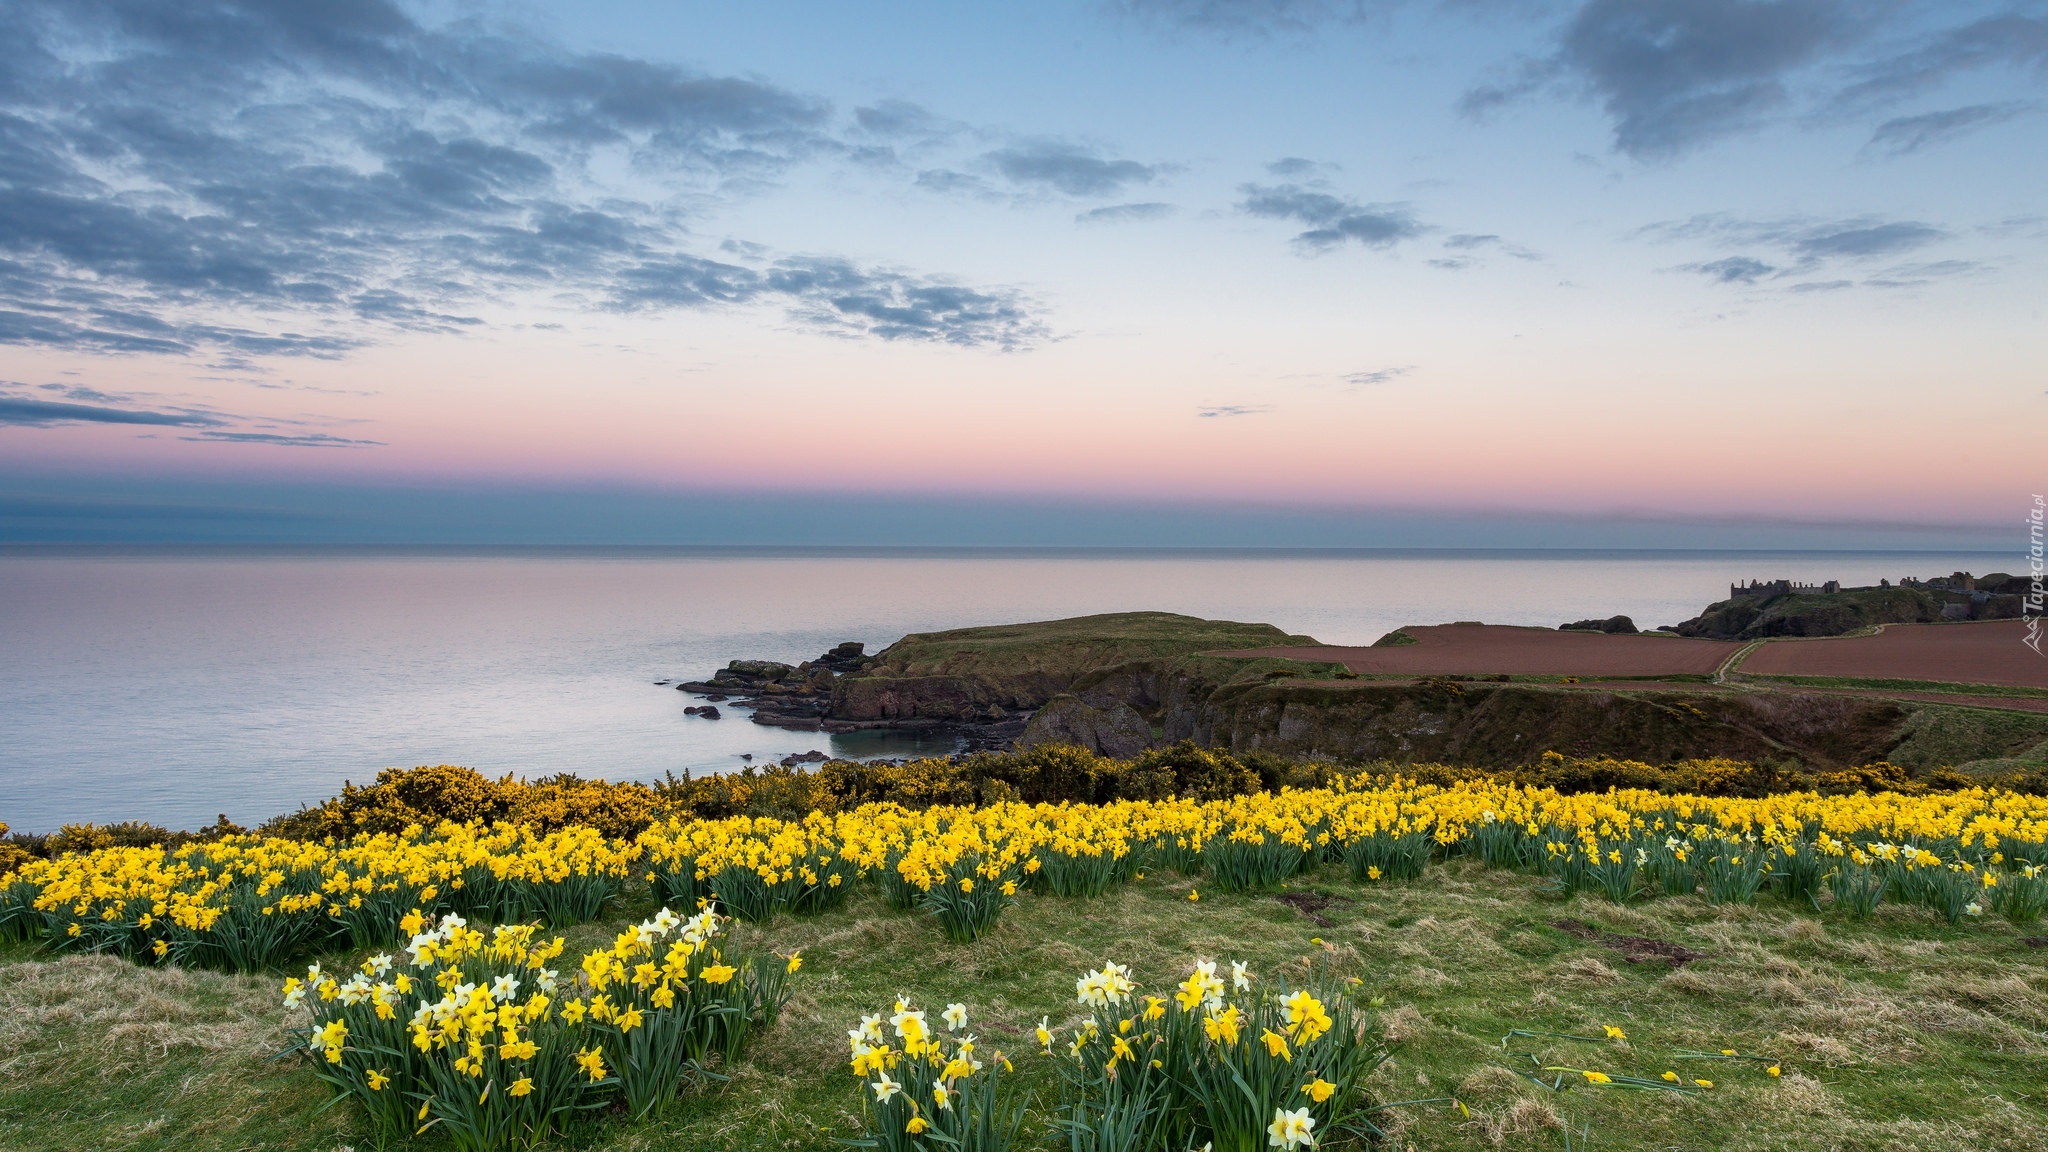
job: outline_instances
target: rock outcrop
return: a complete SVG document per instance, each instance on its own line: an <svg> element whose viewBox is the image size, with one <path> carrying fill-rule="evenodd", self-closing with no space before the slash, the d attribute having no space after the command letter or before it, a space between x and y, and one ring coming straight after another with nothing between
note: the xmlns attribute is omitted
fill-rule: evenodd
<svg viewBox="0 0 2048 1152"><path fill-rule="evenodd" d="M1149 723L1129 703L1115 702L1104 708L1095 707L1072 695L1062 694L1053 698L1033 713L1021 736L1020 743L1027 747L1045 744L1062 744L1078 746L1115 758L1132 758L1155 746L1155 735Z"/></svg>
<svg viewBox="0 0 2048 1152"><path fill-rule="evenodd" d="M1586 619L1558 626L1560 631L1593 631L1611 634L1637 634L1639 629L1628 615L1617 615L1604 620Z"/></svg>

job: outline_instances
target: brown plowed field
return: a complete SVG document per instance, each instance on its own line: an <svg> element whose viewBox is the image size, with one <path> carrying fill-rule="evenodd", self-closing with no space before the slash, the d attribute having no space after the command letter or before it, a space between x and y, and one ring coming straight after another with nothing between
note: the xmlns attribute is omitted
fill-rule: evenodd
<svg viewBox="0 0 2048 1152"><path fill-rule="evenodd" d="M1417 675L1568 675L1584 677L1646 677L1711 674L1742 646L1736 643L1662 636L1620 635L1492 625L1442 625L1403 627L1418 643L1395 647L1279 647L1228 652L1222 655L1279 657L1308 661L1335 661L1358 673Z"/></svg>
<svg viewBox="0 0 2048 1152"><path fill-rule="evenodd" d="M1739 671L1752 674L1918 680L2048 688L2048 659L2025 646L2026 626L2018 619L1975 623L1892 625L1871 636L1771 641L1743 660Z"/></svg>

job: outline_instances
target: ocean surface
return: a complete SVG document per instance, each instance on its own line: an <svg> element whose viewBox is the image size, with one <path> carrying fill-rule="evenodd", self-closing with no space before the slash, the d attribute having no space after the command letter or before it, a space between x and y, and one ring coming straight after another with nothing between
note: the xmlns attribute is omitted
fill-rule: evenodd
<svg viewBox="0 0 2048 1152"><path fill-rule="evenodd" d="M1873 583L1879 578L2014 569L2017 557L1962 553L1558 552L1128 553L659 549L463 552L0 548L0 820L22 831L51 831L65 822L135 820L194 828L221 814L246 825L321 799L388 766L451 763L527 777L564 771L616 780L731 769L813 749L865 758L950 750L872 734L838 737L758 727L730 708L718 722L683 715L692 699L654 681L702 678L736 656L802 661L843 640L863 640L873 653L908 632L1126 610L1162 610L1277 625L1330 643L1367 644L1398 626L1465 620L1543 626L1624 612L1645 629L1686 619L1746 578Z"/></svg>

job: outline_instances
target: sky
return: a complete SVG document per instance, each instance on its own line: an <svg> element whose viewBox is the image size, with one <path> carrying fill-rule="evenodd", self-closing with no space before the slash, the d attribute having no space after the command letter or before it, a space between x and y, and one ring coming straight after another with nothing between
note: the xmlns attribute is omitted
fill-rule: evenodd
<svg viewBox="0 0 2048 1152"><path fill-rule="evenodd" d="M573 5L322 0L0 0L14 42L0 62L0 541L1097 544L1293 546L2018 547L2034 494L2048 487L2048 0L1263 0L1044 0L1031 4L584 1Z"/></svg>

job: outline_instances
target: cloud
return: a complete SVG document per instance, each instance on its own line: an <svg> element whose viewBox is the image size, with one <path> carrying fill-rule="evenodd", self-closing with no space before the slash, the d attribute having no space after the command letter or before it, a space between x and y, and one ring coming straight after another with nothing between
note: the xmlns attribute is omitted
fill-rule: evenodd
<svg viewBox="0 0 2048 1152"><path fill-rule="evenodd" d="M1777 271L1776 267L1757 259L1744 256L1735 256L1707 262L1681 266L1686 270L1698 272L1720 283L1732 283L1751 284Z"/></svg>
<svg viewBox="0 0 2048 1152"><path fill-rule="evenodd" d="M1285 157L1265 165L1267 172L1274 177L1293 180L1320 176L1335 173L1338 169L1338 165L1299 157Z"/></svg>
<svg viewBox="0 0 2048 1152"><path fill-rule="evenodd" d="M830 332L892 340L930 341L961 346L993 346L1007 350L1028 347L1050 336L1036 316L1032 301L1014 289L980 290L944 281L885 270L863 269L848 261L830 258L782 260L764 277L764 287L793 301L792 316Z"/></svg>
<svg viewBox="0 0 2048 1152"><path fill-rule="evenodd" d="M1585 0L1574 8L1550 53L1511 64L1499 80L1468 90L1458 105L1465 115L1481 119L1518 100L1546 92L1591 98L1602 107L1617 151L1642 160L1664 159L1800 111L1818 114L1815 123L1863 116L1935 89L1966 73L2001 73L1991 83L2024 82L2023 74L2048 72L2048 19L2026 13L2036 0L2012 0L2008 10L1989 15L1969 13L1961 23L1944 23L1960 6L1838 0ZM1898 116L1879 125L1873 144L1890 152L1910 151L1941 137L1989 122L2007 103Z"/></svg>
<svg viewBox="0 0 2048 1152"><path fill-rule="evenodd" d="M1174 213L1173 205L1161 202L1136 202L1099 207L1075 215L1076 222L1085 224L1104 223L1125 223L1161 219Z"/></svg>
<svg viewBox="0 0 2048 1152"><path fill-rule="evenodd" d="M892 141L926 145L946 140L967 131L966 124L938 116L921 105L901 100L883 100L872 106L857 107L854 111L855 122L859 129L871 135Z"/></svg>
<svg viewBox="0 0 2048 1152"><path fill-rule="evenodd" d="M771 84L612 54L582 52L472 20L430 27L387 0L311 5L208 0L165 6L138 0L85 0L59 5L0 0L0 17L16 34L0 70L0 341L111 353L335 357L403 331L454 332L477 327L483 306L522 296L681 308L722 307L736 298L705 279L727 274L697 251L689 216L812 158L849 154L861 141L841 135L825 102ZM855 112L855 137L941 132L916 106L888 104ZM743 256L754 290L738 296L805 318L815 302L774 288L773 254ZM1014 346L1015 329L975 334L947 325L918 338ZM648 292L655 269L686 282L694 266L700 291Z"/></svg>
<svg viewBox="0 0 2048 1152"><path fill-rule="evenodd" d="M1464 253L1476 253L1488 250L1496 251L1519 260L1534 261L1543 258L1537 252L1505 240L1497 234L1480 234L1462 233L1448 236L1441 242L1444 248ZM1429 261L1432 266L1456 270L1477 265L1479 261L1467 255Z"/></svg>
<svg viewBox="0 0 2048 1152"><path fill-rule="evenodd" d="M637 265L622 272L610 303L619 312L778 300L800 321L836 334L868 336L888 341L907 340L1017 349L1032 345L1049 334L1034 314L1032 302L1014 289L972 289L944 280L884 269L865 268L850 261L830 257L782 259L763 270L681 255Z"/></svg>
<svg viewBox="0 0 2048 1152"><path fill-rule="evenodd" d="M168 412L76 403L46 401L29 398L0 395L0 426L48 427L65 424L88 423L205 428L223 425L225 421L209 414L193 412Z"/></svg>
<svg viewBox="0 0 2048 1152"><path fill-rule="evenodd" d="M1801 256L1816 260L1837 257L1863 258L1890 255L1912 250L1944 238L1947 234L1942 230L1920 222L1901 221L1897 222L1826 225L1806 230L1791 237L1791 247Z"/></svg>
<svg viewBox="0 0 2048 1152"><path fill-rule="evenodd" d="M1939 111L1890 119L1876 126L1868 145L1894 155L1904 155L1959 137L1977 129L2007 121L2031 109L2031 105L2019 101L1970 105Z"/></svg>
<svg viewBox="0 0 2048 1152"><path fill-rule="evenodd" d="M1809 277L1846 266L1853 267L1922 250L1951 239L1949 230L1922 221L1899 221L1865 217L1836 220L1752 220L1714 214L1651 225L1637 235L1668 242L1701 242L1715 246L1769 247L1782 254L1774 260L1745 253L1681 264L1678 269L1703 275L1718 283L1754 286L1766 281ZM1869 286L1900 286L1977 269L1968 261L1943 260L1902 265L1864 281ZM1839 287L1846 283L1838 277L1790 286L1795 291L1809 292Z"/></svg>
<svg viewBox="0 0 2048 1152"><path fill-rule="evenodd" d="M987 153L983 158L1008 181L1020 186L1054 190L1070 196L1092 197L1118 194L1128 185L1149 183L1163 172L1164 168L1127 159L1105 158L1094 150L1069 142L1039 138Z"/></svg>
<svg viewBox="0 0 2048 1152"><path fill-rule="evenodd" d="M1903 264L1885 270L1881 273L1864 281L1867 286L1885 288L1902 288L1922 286L1936 279L1970 274L1981 270L1983 266L1975 261L1953 259Z"/></svg>
<svg viewBox="0 0 2048 1152"><path fill-rule="evenodd" d="M83 424L127 425L195 429L194 434L177 437L184 441L259 444L298 447L382 447L382 441L346 438L326 433L270 431L280 425L303 425L306 421L261 419L208 410L172 407L144 407L144 398L106 393L84 386L53 383L36 386L38 390L65 396L65 401L46 400L0 392L0 427L58 428Z"/></svg>
<svg viewBox="0 0 2048 1152"><path fill-rule="evenodd" d="M1271 405L1220 405L1203 407L1198 410L1199 418L1212 418L1235 417L1267 413L1273 410Z"/></svg>
<svg viewBox="0 0 2048 1152"><path fill-rule="evenodd" d="M1669 156L1700 142L1746 127L1787 102L1786 74L1814 61L1825 48L1849 35L1856 26L1855 14L1836 0L1593 0L1580 8L1564 32L1555 62L1597 96L1612 121L1616 149L1639 158Z"/></svg>
<svg viewBox="0 0 2048 1152"><path fill-rule="evenodd" d="M981 177L949 169L932 169L919 172L914 182L920 189L941 194L963 194L987 196L993 194L993 188Z"/></svg>
<svg viewBox="0 0 2048 1152"><path fill-rule="evenodd" d="M385 446L381 441L344 438L321 433L287 434L250 432L209 431L190 436L183 436L178 439L195 442L222 442L289 447L341 448L374 447Z"/></svg>
<svg viewBox="0 0 2048 1152"><path fill-rule="evenodd" d="M1368 18L1376 10L1393 7L1396 3L1367 0L1111 0L1114 8L1144 21L1224 35L1300 33L1334 22L1354 22Z"/></svg>
<svg viewBox="0 0 2048 1152"><path fill-rule="evenodd" d="M1244 198L1238 205L1239 210L1262 218L1296 221L1311 226L1293 238L1303 249L1325 251L1354 241L1364 246L1382 249L1423 234L1427 229L1415 220L1406 204L1361 204L1326 192L1296 184L1269 186L1248 184L1241 187Z"/></svg>
<svg viewBox="0 0 2048 1152"><path fill-rule="evenodd" d="M1368 387L1391 382L1414 371L1415 365L1403 366L1344 374L1340 379L1347 385L1353 388Z"/></svg>
<svg viewBox="0 0 2048 1152"><path fill-rule="evenodd" d="M2048 70L2048 17L2024 15L2020 9L2026 5L2023 0L2008 10L1919 37L1916 46L1863 63L1858 69L1861 79L1840 91L1833 102L1838 109L1851 110L1888 106L1903 99L1928 92L1964 73L2003 68L2040 73Z"/></svg>

